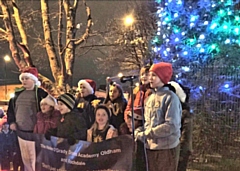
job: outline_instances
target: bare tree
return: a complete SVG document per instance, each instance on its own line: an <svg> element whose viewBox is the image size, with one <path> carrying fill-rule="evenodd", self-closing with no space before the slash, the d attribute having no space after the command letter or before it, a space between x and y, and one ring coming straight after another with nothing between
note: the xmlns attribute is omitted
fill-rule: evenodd
<svg viewBox="0 0 240 171"><path fill-rule="evenodd" d="M85 42L89 36L91 27L92 26L91 9L84 0L82 2L85 8L86 16L86 24L85 30L82 35L76 36L76 32L79 27L79 24L76 24L76 19L77 11L79 4L80 0L58 0L58 10L57 14L58 20L57 35L57 39L53 38L53 28L51 21L49 7L49 2L46 0L41 0L40 3L41 7L42 29L44 30L39 34L44 34L44 40L41 39L41 36L37 37L42 41L47 54L49 63L54 80L53 82L48 78L40 74L39 75L43 87L53 94L59 94L70 90L72 86L72 80L75 57L75 51L77 47ZM14 0L0 0L0 4L2 11L1 17L4 23L5 28L0 28L0 40L7 40L9 44L9 48L12 54L13 59L20 71L27 67L34 67L33 60L32 49L29 49L28 34L23 23L23 19L21 16L19 7Z"/></svg>
<svg viewBox="0 0 240 171"><path fill-rule="evenodd" d="M138 70L140 67L149 62L152 57L151 50L152 52L151 45L151 41L156 31L156 24L155 13L154 15L155 10L154 3L145 3L140 2L132 4L130 9L135 11L131 11L132 17L134 18L134 22L131 25L127 26L123 24L123 21L116 20L112 20L107 26L106 32L102 34L103 41L101 43L98 48L100 50L105 54L105 57L96 59L96 62L98 62L101 69L104 69L105 72L110 72L114 68L118 67L122 70L128 71L133 70ZM106 50L104 48L107 46L111 47ZM97 46L94 47L97 48Z"/></svg>

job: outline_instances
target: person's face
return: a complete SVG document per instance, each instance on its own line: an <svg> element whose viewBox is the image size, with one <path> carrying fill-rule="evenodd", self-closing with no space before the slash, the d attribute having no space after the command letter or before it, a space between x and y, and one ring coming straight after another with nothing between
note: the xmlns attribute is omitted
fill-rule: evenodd
<svg viewBox="0 0 240 171"><path fill-rule="evenodd" d="M46 103L41 103L40 106L42 113L45 113L52 110L54 108Z"/></svg>
<svg viewBox="0 0 240 171"><path fill-rule="evenodd" d="M81 83L79 89L80 97L85 97L89 95L90 94L87 88L82 84Z"/></svg>
<svg viewBox="0 0 240 171"><path fill-rule="evenodd" d="M120 96L120 93L116 86L110 86L109 95L111 101L112 101L116 99Z"/></svg>
<svg viewBox="0 0 240 171"><path fill-rule="evenodd" d="M143 72L140 77L141 82L144 86L145 85L149 83L149 72Z"/></svg>
<svg viewBox="0 0 240 171"><path fill-rule="evenodd" d="M2 129L7 130L9 129L9 124L4 124L2 127Z"/></svg>
<svg viewBox="0 0 240 171"><path fill-rule="evenodd" d="M152 88L162 87L164 84L161 80L154 72L150 72L149 75L149 80L151 89Z"/></svg>
<svg viewBox="0 0 240 171"><path fill-rule="evenodd" d="M21 80L23 87L27 89L28 90L30 90L34 88L35 82L35 81L26 76L23 76L21 79Z"/></svg>
<svg viewBox="0 0 240 171"><path fill-rule="evenodd" d="M108 115L107 112L103 109L98 109L96 112L96 122L100 125L106 125L108 121L109 117L108 119Z"/></svg>
<svg viewBox="0 0 240 171"><path fill-rule="evenodd" d="M128 128L131 133L132 131L132 118L133 117L129 116L128 115L126 123ZM140 123L141 121L134 119L134 129L138 128L140 125Z"/></svg>
<svg viewBox="0 0 240 171"><path fill-rule="evenodd" d="M59 101L58 102L58 106L59 110L62 115L70 112L71 111L63 102Z"/></svg>

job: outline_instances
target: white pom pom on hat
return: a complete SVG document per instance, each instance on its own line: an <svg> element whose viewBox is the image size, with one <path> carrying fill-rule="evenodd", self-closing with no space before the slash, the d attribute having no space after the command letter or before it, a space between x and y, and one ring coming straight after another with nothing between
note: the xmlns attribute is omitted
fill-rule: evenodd
<svg viewBox="0 0 240 171"><path fill-rule="evenodd" d="M94 81L90 79L83 79L79 81L78 84L78 90L81 84L88 90L90 94L94 94L94 93L96 89L96 85L95 81Z"/></svg>
<svg viewBox="0 0 240 171"><path fill-rule="evenodd" d="M182 103L185 103L187 96L185 92L182 88L177 82L171 81L168 83L170 84L175 88L176 94L179 98Z"/></svg>
<svg viewBox="0 0 240 171"><path fill-rule="evenodd" d="M53 108L58 109L57 101L53 96L49 95L48 96L42 99L40 103L40 104L45 103L49 105L55 107Z"/></svg>
<svg viewBox="0 0 240 171"><path fill-rule="evenodd" d="M41 83L38 79L38 72L37 68L33 67L29 67L29 68L24 69L20 75L19 74L19 79L22 83L22 77L27 77L33 80L38 87L41 86Z"/></svg>

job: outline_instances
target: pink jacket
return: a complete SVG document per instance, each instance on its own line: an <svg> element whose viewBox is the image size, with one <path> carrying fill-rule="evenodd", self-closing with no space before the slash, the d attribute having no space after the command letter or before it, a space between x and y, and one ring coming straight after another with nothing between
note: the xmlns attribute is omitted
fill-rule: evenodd
<svg viewBox="0 0 240 171"><path fill-rule="evenodd" d="M38 112L37 115L37 122L34 128L34 133L43 134L45 134L47 130L51 128L55 128L57 127L57 123L60 117L61 117L61 113L57 110L55 110L50 114L45 114L41 112Z"/></svg>

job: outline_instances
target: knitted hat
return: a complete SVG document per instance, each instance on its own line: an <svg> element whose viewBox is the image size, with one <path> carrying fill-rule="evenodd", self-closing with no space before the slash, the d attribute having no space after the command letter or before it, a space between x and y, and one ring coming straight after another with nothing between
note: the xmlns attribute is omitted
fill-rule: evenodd
<svg viewBox="0 0 240 171"><path fill-rule="evenodd" d="M143 120L142 112L142 108L141 107L138 107L134 108L134 116L133 114L134 119L139 120ZM132 112L131 109L128 113L128 116L132 117Z"/></svg>
<svg viewBox="0 0 240 171"><path fill-rule="evenodd" d="M63 103L71 110L74 108L75 102L75 98L72 94L68 93L67 93L60 95L57 99L57 101L61 101Z"/></svg>
<svg viewBox="0 0 240 171"><path fill-rule="evenodd" d="M53 96L49 95L48 96L42 99L40 103L40 104L45 103L55 108L57 107L57 101Z"/></svg>
<svg viewBox="0 0 240 171"><path fill-rule="evenodd" d="M82 79L84 80L80 80L78 83L78 90L81 84L85 87L86 87L86 88L89 92L90 94L94 94L94 93L96 89L96 82L90 79Z"/></svg>
<svg viewBox="0 0 240 171"><path fill-rule="evenodd" d="M177 95L182 103L185 103L186 101L187 96L185 92L182 87L181 87L179 83L172 81L168 83L173 86L175 90L176 95Z"/></svg>
<svg viewBox="0 0 240 171"><path fill-rule="evenodd" d="M24 69L20 75L19 74L19 79L22 83L22 77L28 77L33 80L34 80L35 84L35 85L40 86L41 84L39 80L38 79L38 72L37 68L33 67L29 67L29 68Z"/></svg>
<svg viewBox="0 0 240 171"><path fill-rule="evenodd" d="M154 64L151 66L150 71L155 73L161 80L164 84L167 84L170 80L172 76L173 71L172 69L172 65L170 63L160 62L161 63Z"/></svg>
<svg viewBox="0 0 240 171"><path fill-rule="evenodd" d="M95 110L95 115L96 113L96 111L99 109L104 109L105 110L107 114L109 119L110 119L111 115L112 115L111 110L106 106L108 105L102 104L101 104L97 106Z"/></svg>

